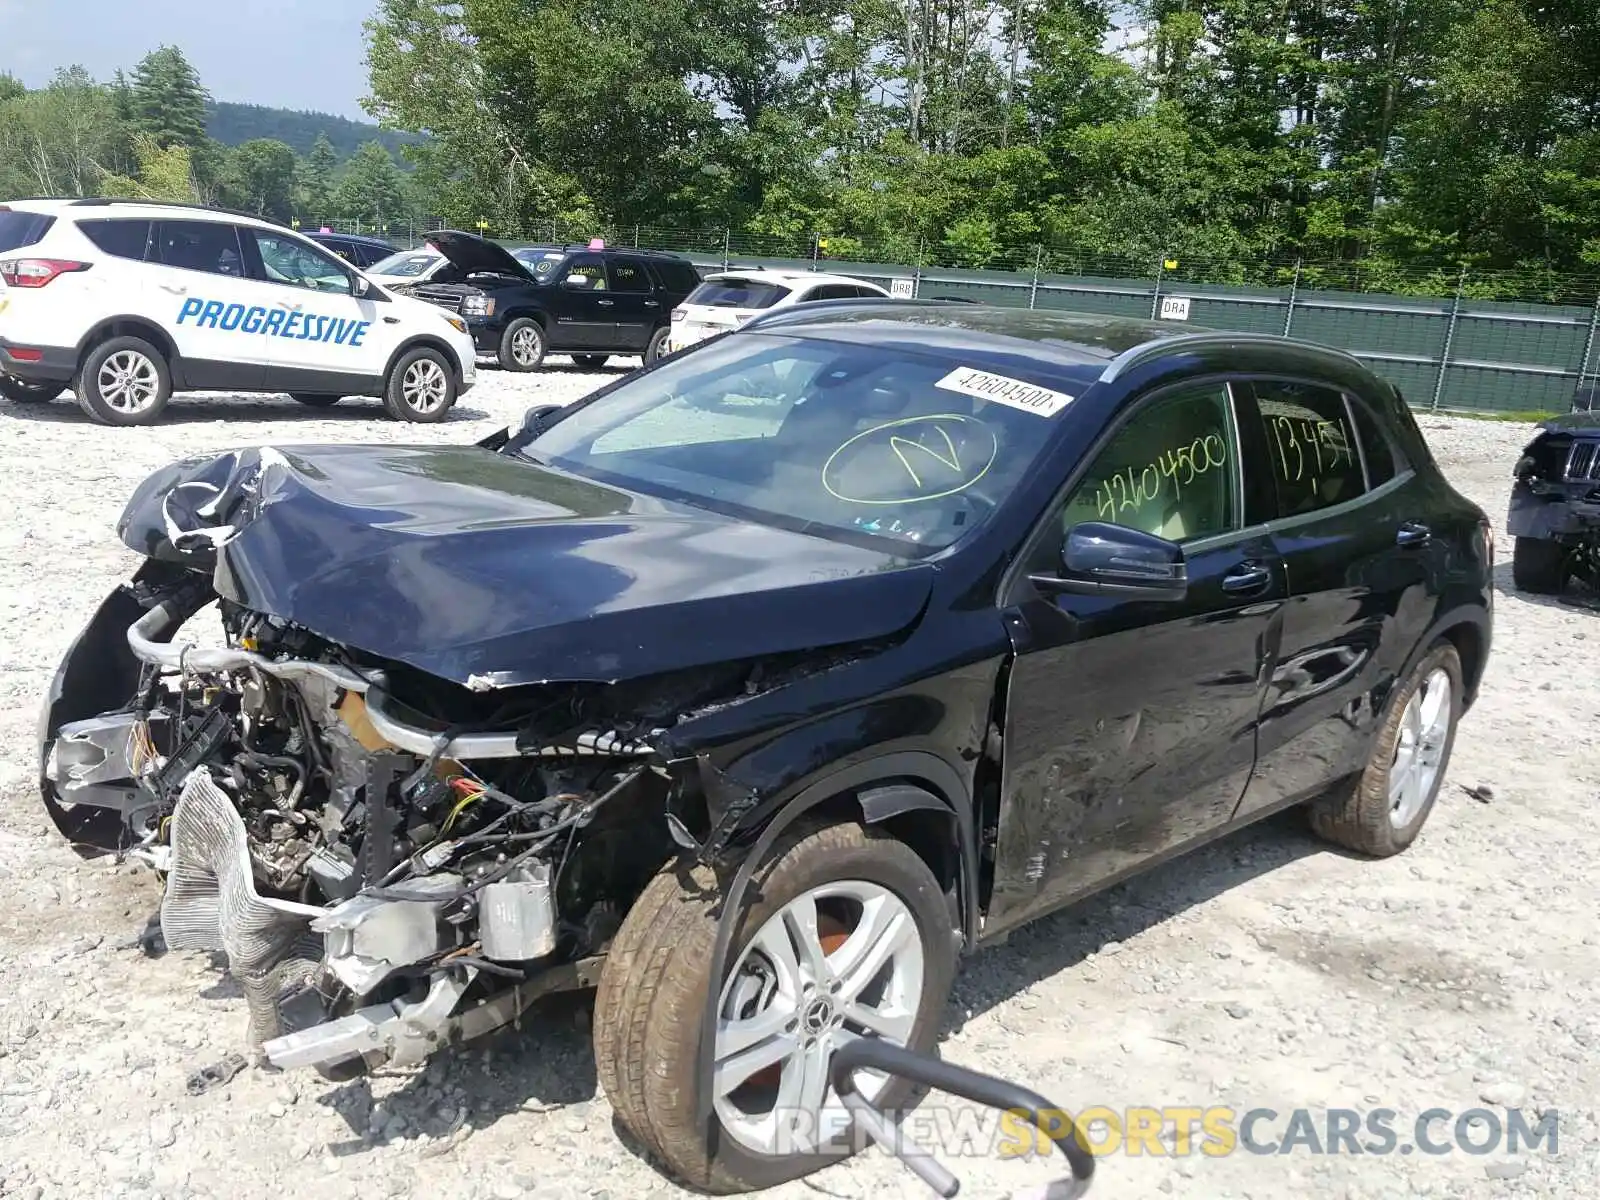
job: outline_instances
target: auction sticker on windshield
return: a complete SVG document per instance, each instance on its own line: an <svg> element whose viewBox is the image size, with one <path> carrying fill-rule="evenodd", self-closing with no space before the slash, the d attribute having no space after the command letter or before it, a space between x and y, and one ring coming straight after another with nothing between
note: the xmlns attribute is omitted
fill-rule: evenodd
<svg viewBox="0 0 1600 1200"><path fill-rule="evenodd" d="M968 367L960 367L938 380L936 386L967 395L991 401L1047 417L1053 416L1073 400L1073 396L1000 375L993 374Z"/></svg>

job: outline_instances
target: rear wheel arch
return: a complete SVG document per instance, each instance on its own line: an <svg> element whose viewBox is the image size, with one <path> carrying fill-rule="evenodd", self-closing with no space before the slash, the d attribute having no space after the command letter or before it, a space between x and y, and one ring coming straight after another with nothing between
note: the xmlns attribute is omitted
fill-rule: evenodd
<svg viewBox="0 0 1600 1200"><path fill-rule="evenodd" d="M75 355L77 367L81 369L84 358L95 346L117 337L135 337L148 342L163 354L176 384L181 378L181 360L174 342L162 327L146 318L124 315L106 319L96 324L78 343Z"/></svg>
<svg viewBox="0 0 1600 1200"><path fill-rule="evenodd" d="M1399 677L1404 678L1425 655L1441 640L1447 641L1455 647L1460 660L1465 701L1469 704L1475 698L1484 673L1491 648L1492 633L1489 613L1480 606L1468 605L1453 609L1441 615L1418 644Z"/></svg>

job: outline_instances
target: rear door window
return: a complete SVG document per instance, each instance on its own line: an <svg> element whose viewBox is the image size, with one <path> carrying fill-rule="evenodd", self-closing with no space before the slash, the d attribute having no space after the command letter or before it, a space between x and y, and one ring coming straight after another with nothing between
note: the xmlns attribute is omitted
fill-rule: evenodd
<svg viewBox="0 0 1600 1200"><path fill-rule="evenodd" d="M47 215L13 210L0 210L0 252L12 251L37 244L54 223L55 218Z"/></svg>
<svg viewBox="0 0 1600 1200"><path fill-rule="evenodd" d="M1366 489L1360 451L1343 392L1308 384L1257 380L1243 386L1254 399L1265 440L1278 517L1294 517L1359 498Z"/></svg>
<svg viewBox="0 0 1600 1200"><path fill-rule="evenodd" d="M166 266L209 273L240 277L244 274L242 257L236 228L232 225L216 222L161 221L158 226L157 249L159 262Z"/></svg>
<svg viewBox="0 0 1600 1200"><path fill-rule="evenodd" d="M791 294L791 289L773 283L735 278L703 282L689 297L686 303L716 307L747 309L760 309L770 307Z"/></svg>
<svg viewBox="0 0 1600 1200"><path fill-rule="evenodd" d="M149 239L151 222L147 220L123 219L97 219L78 221L78 227L99 249L116 257L138 260L145 259Z"/></svg>
<svg viewBox="0 0 1600 1200"><path fill-rule="evenodd" d="M613 291L625 293L646 293L652 290L648 274L642 263L632 259L614 259L610 265L611 286Z"/></svg>

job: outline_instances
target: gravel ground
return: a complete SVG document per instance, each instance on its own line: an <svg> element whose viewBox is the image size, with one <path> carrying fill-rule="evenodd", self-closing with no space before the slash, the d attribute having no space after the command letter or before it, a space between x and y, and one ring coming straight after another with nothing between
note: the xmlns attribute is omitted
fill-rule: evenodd
<svg viewBox="0 0 1600 1200"><path fill-rule="evenodd" d="M1507 1106L1560 1111L1559 1155L1259 1155L1116 1155L1102 1159L1095 1194L1111 1198L1600 1196L1600 1012L1593 1003L1600 934L1596 649L1600 620L1593 609L1515 595L1502 539L1495 648L1480 702L1463 727L1440 806L1411 852L1380 864L1342 856L1311 840L1291 813L1038 924L966 964L948 1018L945 1055L1028 1084L1068 1106L1213 1105L1278 1110L1257 1138L1281 1138L1291 1109L1395 1108L1402 1143L1417 1112ZM152 430L113 430L90 425L68 399L43 408L0 405L0 507L17 515L0 530L0 1195L10 1196L443 1197L681 1197L615 1131L594 1077L583 1002L571 1001L483 1045L412 1071L347 1085L252 1071L199 1098L186 1094L186 1075L239 1047L245 1020L238 990L203 956L142 957L129 941L160 899L154 876L137 866L78 861L47 826L32 783L37 708L54 665L102 595L135 565L112 532L126 495L147 472L182 454L259 441L473 439L535 403L575 399L608 376L558 365L530 377L487 371L445 427L396 426L370 401L318 412L278 399L185 398ZM1426 432L1455 485L1503 521L1511 468L1529 427L1429 418ZM772 1193L773 1197L927 1195L891 1161L876 1152ZM1049 1163L981 1157L952 1162L977 1197L1050 1178Z"/></svg>

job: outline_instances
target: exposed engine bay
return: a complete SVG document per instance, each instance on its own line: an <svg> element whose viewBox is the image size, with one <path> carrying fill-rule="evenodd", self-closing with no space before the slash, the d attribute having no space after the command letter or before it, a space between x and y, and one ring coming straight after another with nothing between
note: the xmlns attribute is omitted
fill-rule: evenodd
<svg viewBox="0 0 1600 1200"><path fill-rule="evenodd" d="M474 1035L513 1019L532 997L516 986L558 964L575 964L604 950L625 904L674 850L667 823L671 772L654 755L638 714L627 729L599 727L601 688L549 687L487 702L449 683L385 672L286 622L220 601L226 648L205 650L164 640L207 593L193 580L153 606L128 632L142 667L139 688L128 708L63 725L44 769L62 804L114 810L122 814L130 851L169 876L160 918L172 949L223 950L249 1001L252 1041L278 1067L411 1062L447 1040ZM429 710L447 704L470 711L474 701L505 734L451 734ZM583 983L576 970L537 989ZM548 743L528 744L535 731L547 732ZM403 700L387 688L411 684ZM659 688L659 702L682 701Z"/></svg>

